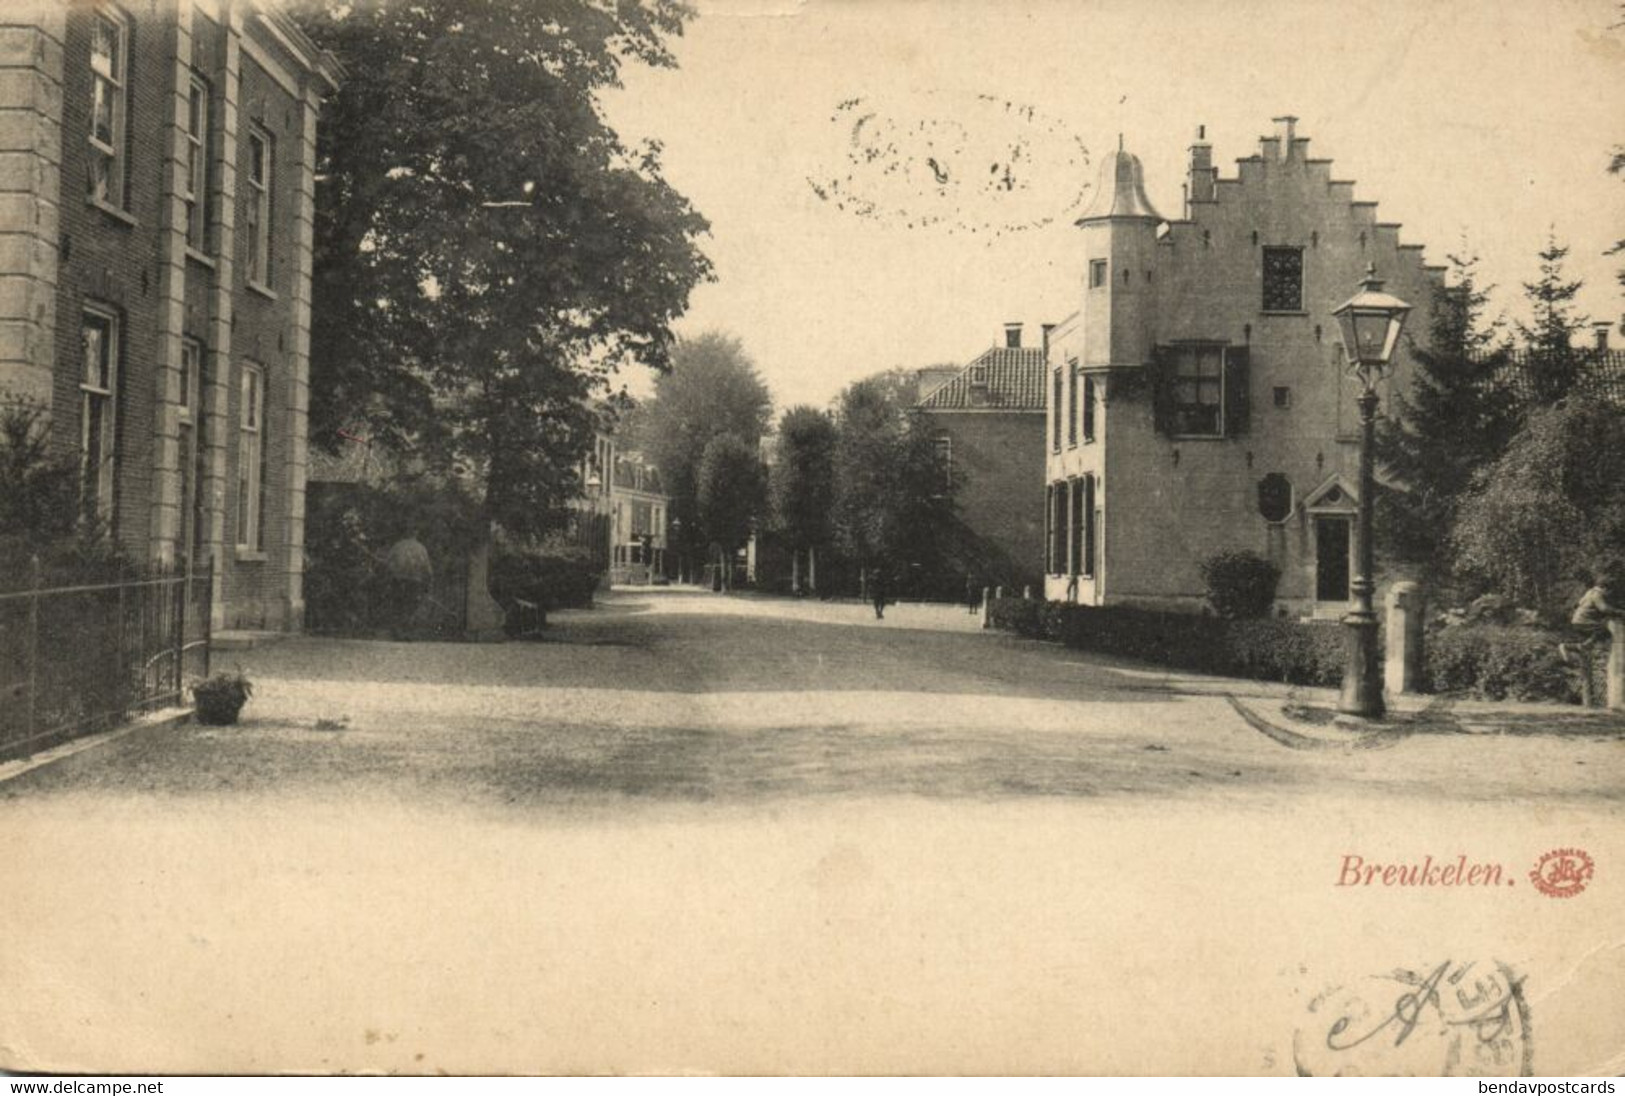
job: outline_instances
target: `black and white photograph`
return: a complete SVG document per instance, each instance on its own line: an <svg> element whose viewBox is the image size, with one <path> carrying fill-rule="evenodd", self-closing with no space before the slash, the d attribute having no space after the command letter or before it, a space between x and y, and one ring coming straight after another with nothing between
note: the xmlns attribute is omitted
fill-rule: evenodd
<svg viewBox="0 0 1625 1096"><path fill-rule="evenodd" d="M1625 1062L1625 2L1583 0L0 0L0 1072L166 1077L1614 1077Z"/></svg>

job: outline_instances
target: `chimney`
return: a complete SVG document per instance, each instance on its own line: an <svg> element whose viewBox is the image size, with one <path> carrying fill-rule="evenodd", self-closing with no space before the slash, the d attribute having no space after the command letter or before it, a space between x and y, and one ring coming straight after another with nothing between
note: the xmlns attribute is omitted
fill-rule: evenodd
<svg viewBox="0 0 1625 1096"><path fill-rule="evenodd" d="M1598 322L1593 324L1594 329L1595 349L1603 351L1609 350L1609 337L1612 324L1608 322Z"/></svg>
<svg viewBox="0 0 1625 1096"><path fill-rule="evenodd" d="M1005 348L1021 348L1022 342L1023 323L1019 322L1008 322L1004 324L1005 332Z"/></svg>
<svg viewBox="0 0 1625 1096"><path fill-rule="evenodd" d="M1282 160L1286 160L1292 157L1292 148L1295 137L1295 124L1298 119L1294 116L1287 115L1273 118L1276 128L1276 134L1279 145L1279 155Z"/></svg>
<svg viewBox="0 0 1625 1096"><path fill-rule="evenodd" d="M1041 326L1042 351L1044 359L1048 361L1051 339L1051 334L1056 325L1055 323L1043 323Z"/></svg>
<svg viewBox="0 0 1625 1096"><path fill-rule="evenodd" d="M1214 201L1216 188L1216 173L1212 165L1212 149L1205 137L1205 124L1197 127L1196 141L1190 147L1190 160L1188 186L1188 198L1191 203Z"/></svg>

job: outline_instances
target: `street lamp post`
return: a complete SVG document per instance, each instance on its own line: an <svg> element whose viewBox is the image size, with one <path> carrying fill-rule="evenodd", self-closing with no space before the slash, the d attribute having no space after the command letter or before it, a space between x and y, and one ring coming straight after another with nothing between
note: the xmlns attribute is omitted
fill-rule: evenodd
<svg viewBox="0 0 1625 1096"><path fill-rule="evenodd" d="M1353 606L1343 619L1347 658L1338 711L1350 715L1375 719L1385 714L1376 638L1377 620L1374 608L1374 557L1373 512L1375 485L1373 448L1375 416L1379 400L1375 386L1389 365L1411 305L1383 290L1383 283L1369 264L1359 292L1331 313L1338 322L1347 364L1360 380L1362 388L1358 401L1361 425L1358 498L1358 572L1351 583Z"/></svg>

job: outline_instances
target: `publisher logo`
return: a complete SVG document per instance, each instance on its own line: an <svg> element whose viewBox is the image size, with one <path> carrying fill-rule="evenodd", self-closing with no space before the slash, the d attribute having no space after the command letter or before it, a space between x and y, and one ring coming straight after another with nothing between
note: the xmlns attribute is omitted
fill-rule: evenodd
<svg viewBox="0 0 1625 1096"><path fill-rule="evenodd" d="M1594 865L1592 858L1583 850L1572 848L1560 848L1548 852L1541 857L1529 875L1531 882L1541 893L1553 898L1569 898L1581 893L1593 877Z"/></svg>

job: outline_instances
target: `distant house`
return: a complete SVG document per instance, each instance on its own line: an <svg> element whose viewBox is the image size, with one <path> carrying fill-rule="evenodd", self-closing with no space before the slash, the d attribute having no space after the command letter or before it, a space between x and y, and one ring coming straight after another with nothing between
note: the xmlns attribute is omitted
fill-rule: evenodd
<svg viewBox="0 0 1625 1096"><path fill-rule="evenodd" d="M1044 475L1045 383L1045 347L1024 345L1022 324L1007 324L1003 344L989 349L939 383L921 386L926 393L913 408L931 433L958 488L956 497L963 538L955 551L976 584L1017 586L1038 582L1042 573L1044 509L1034 489Z"/></svg>
<svg viewBox="0 0 1625 1096"><path fill-rule="evenodd" d="M1053 333L1049 349L1047 464L1046 595L1096 605L1129 603L1196 608L1204 598L1200 561L1222 549L1251 549L1280 567L1279 601L1309 616L1334 617L1346 611L1355 556L1358 491L1358 380L1348 375L1332 310L1354 294L1369 265L1390 291L1412 304L1407 338L1426 340L1432 295L1444 272L1423 262L1421 245L1400 243L1399 225L1379 219L1375 203L1355 199L1353 183L1335 177L1329 160L1311 158L1292 118L1284 116L1232 176L1221 178L1202 130L1190 150L1184 217L1165 219L1149 201L1139 159L1121 149L1106 158L1093 207L1079 220L1079 313ZM1413 366L1404 340L1380 392L1384 412L1410 387Z"/></svg>
<svg viewBox="0 0 1625 1096"><path fill-rule="evenodd" d="M666 576L667 522L670 507L669 498L663 491L658 470L636 453L621 453L615 460L611 487L612 541L611 582L618 584L644 585Z"/></svg>

